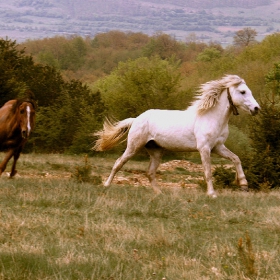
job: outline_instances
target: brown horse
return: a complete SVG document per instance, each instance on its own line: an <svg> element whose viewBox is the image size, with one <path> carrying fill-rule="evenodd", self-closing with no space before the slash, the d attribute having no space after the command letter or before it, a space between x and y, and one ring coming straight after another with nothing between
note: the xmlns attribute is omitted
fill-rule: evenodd
<svg viewBox="0 0 280 280"><path fill-rule="evenodd" d="M36 104L34 100L29 98L24 99L19 99L11 100L5 103L0 109L0 151L7 151L3 161L0 164L0 176L6 168L8 161L13 157L14 159L10 175L10 179L17 173L16 169L16 164L22 150L30 135L30 134L34 127L35 123L35 114Z"/></svg>

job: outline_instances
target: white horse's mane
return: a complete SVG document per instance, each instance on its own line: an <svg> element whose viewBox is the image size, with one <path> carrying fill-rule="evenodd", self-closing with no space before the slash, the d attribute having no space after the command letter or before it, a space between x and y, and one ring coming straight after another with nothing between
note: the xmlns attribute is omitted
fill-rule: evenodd
<svg viewBox="0 0 280 280"><path fill-rule="evenodd" d="M218 80L213 80L201 85L197 91L196 96L196 100L191 104L197 107L197 109L198 113L202 113L216 105L223 90L232 86L237 86L242 83L246 82L238 76L236 75L225 75L224 77Z"/></svg>

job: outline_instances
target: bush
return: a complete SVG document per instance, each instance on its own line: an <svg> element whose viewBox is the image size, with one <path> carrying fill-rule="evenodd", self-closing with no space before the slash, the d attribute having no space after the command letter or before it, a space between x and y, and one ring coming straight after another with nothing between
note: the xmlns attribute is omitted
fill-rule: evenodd
<svg viewBox="0 0 280 280"><path fill-rule="evenodd" d="M233 168L227 168L222 165L220 167L216 167L213 173L213 176L215 179L216 186L222 188L227 188L227 187L231 188L235 188L236 186L234 183L235 176L235 172L231 169Z"/></svg>
<svg viewBox="0 0 280 280"><path fill-rule="evenodd" d="M252 150L251 142L252 142L248 135L247 135L236 126L234 125L230 125L229 128L229 136L225 144L228 149L229 149L239 157L243 164L243 159L252 156L253 148Z"/></svg>
<svg viewBox="0 0 280 280"><path fill-rule="evenodd" d="M134 117L151 108L165 109L169 109L181 107L181 102L179 93L179 88L181 77L181 75L178 70L178 61L167 60L163 60L158 57L149 58L143 57L138 59L120 63L116 69L111 74L97 82L95 86L101 93L102 99L108 109L108 114L118 119L122 119L130 117Z"/></svg>
<svg viewBox="0 0 280 280"><path fill-rule="evenodd" d="M252 148L253 146L254 152L253 157L248 159L249 164L246 173L249 183L253 188L266 190L269 188L279 187L280 175L280 136L279 138L280 132L280 63L274 65L274 67L266 76L266 87L267 93L264 97L261 103L262 110L257 118L257 122L251 126L251 137L253 141Z"/></svg>
<svg viewBox="0 0 280 280"><path fill-rule="evenodd" d="M252 126L251 131L253 142L254 153L252 158L248 159L248 168L245 172L250 185L254 188L259 189L263 188L260 186L265 186L265 189L270 188L279 187L280 175L280 160L279 156L280 152L280 106L262 104L262 110L255 126Z"/></svg>
<svg viewBox="0 0 280 280"><path fill-rule="evenodd" d="M88 157L87 154L84 158L84 165L75 167L75 170L72 175L72 178L78 182L82 183L83 182L90 182L98 185L102 183L102 180L100 176L93 176L91 175L92 171L92 167L89 163L88 161Z"/></svg>

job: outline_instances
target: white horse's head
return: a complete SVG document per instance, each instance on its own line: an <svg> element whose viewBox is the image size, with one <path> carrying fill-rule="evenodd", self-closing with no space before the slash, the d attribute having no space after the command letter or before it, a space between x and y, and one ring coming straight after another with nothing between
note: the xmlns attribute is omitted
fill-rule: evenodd
<svg viewBox="0 0 280 280"><path fill-rule="evenodd" d="M260 106L254 98L251 91L248 87L245 82L241 82L239 85L230 87L229 90L231 97L233 105L251 114L251 115L255 115L259 112L260 108Z"/></svg>
<svg viewBox="0 0 280 280"><path fill-rule="evenodd" d="M226 91L228 95L228 99L233 110L233 114L238 114L238 108L250 113L253 115L257 114L260 108L259 104L257 102L254 98L251 91L248 87L243 79L236 75L227 75L222 78L223 79L211 81L201 85L197 92L196 100L193 103L196 107L197 105L198 113L204 113L209 109L215 107L219 102L220 97L222 92Z"/></svg>

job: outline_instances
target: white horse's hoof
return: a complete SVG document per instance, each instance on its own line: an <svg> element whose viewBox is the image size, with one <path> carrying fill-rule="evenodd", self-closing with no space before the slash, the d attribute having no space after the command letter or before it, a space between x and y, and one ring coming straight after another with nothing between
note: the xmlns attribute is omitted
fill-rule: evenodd
<svg viewBox="0 0 280 280"><path fill-rule="evenodd" d="M207 195L212 198L217 198L217 194L214 192L210 193L207 194Z"/></svg>
<svg viewBox="0 0 280 280"><path fill-rule="evenodd" d="M248 192L249 192L249 190L248 185L241 185L240 187L241 191Z"/></svg>
<svg viewBox="0 0 280 280"><path fill-rule="evenodd" d="M153 188L155 194L157 195L162 194L162 191L161 190L157 188Z"/></svg>
<svg viewBox="0 0 280 280"><path fill-rule="evenodd" d="M106 182L104 183L103 184L104 187L109 187L110 185L111 184Z"/></svg>
<svg viewBox="0 0 280 280"><path fill-rule="evenodd" d="M248 180L247 182L246 178L241 178L243 179L237 180L237 184L242 187L243 187L247 186L248 188Z"/></svg>

